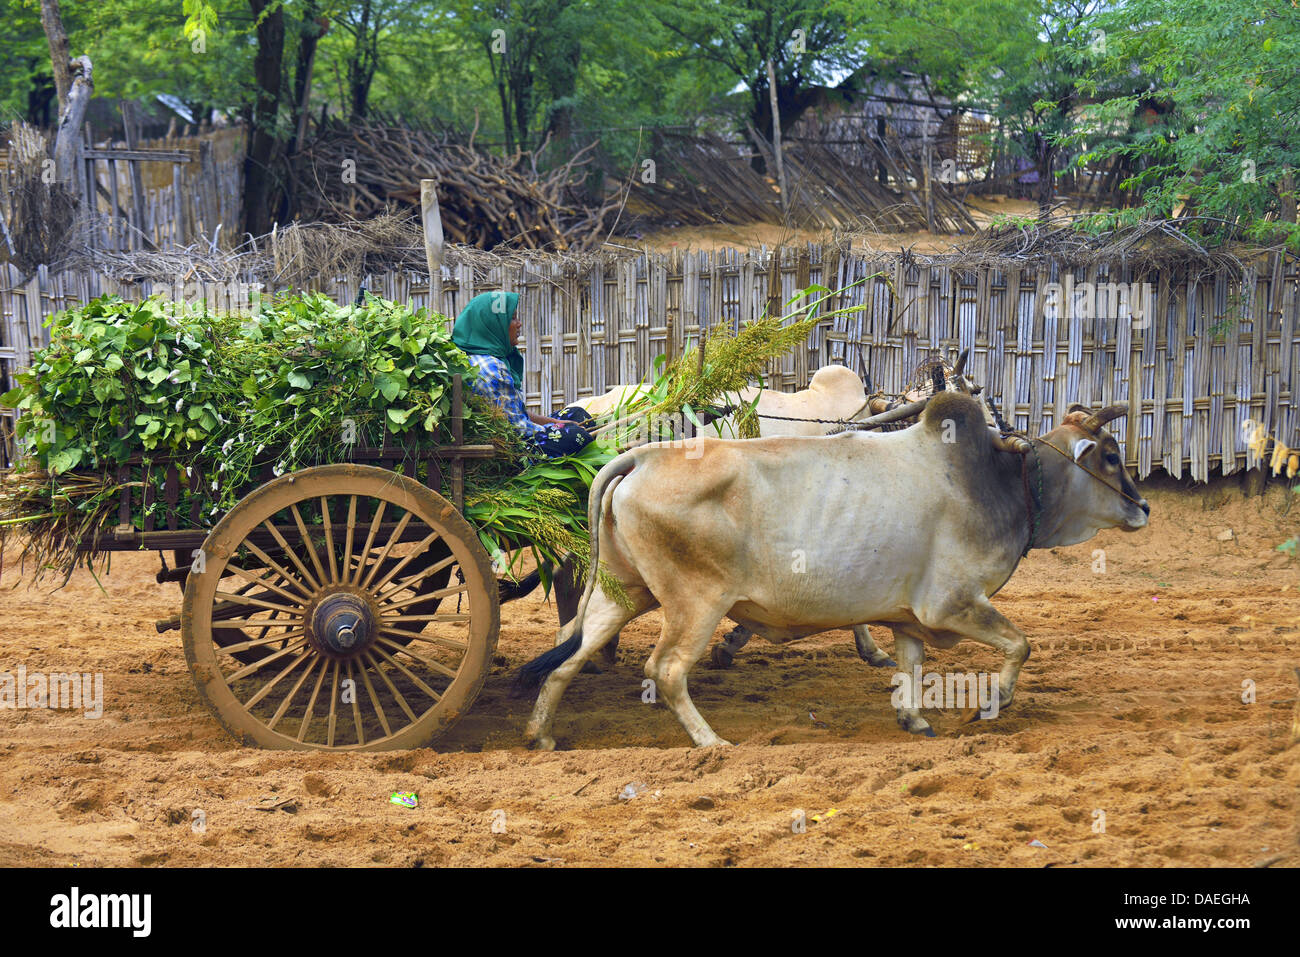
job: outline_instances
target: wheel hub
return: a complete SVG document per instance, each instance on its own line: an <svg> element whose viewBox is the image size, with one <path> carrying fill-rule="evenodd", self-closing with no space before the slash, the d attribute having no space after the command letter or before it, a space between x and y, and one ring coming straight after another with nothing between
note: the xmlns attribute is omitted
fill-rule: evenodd
<svg viewBox="0 0 1300 957"><path fill-rule="evenodd" d="M335 591L324 595L313 604L307 619L308 637L317 648L327 655L338 658L350 658L359 654L374 642L377 630L375 616L370 604L362 595L347 591Z"/></svg>

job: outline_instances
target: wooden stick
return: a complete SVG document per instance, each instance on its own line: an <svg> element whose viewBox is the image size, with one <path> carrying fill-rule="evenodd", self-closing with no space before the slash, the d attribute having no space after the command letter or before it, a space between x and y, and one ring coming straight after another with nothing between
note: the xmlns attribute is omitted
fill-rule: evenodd
<svg viewBox="0 0 1300 957"><path fill-rule="evenodd" d="M781 127L773 59L769 58L766 66L769 85L769 96L773 127L772 143L774 153L783 219L787 219L789 214L781 132Z"/></svg>
<svg viewBox="0 0 1300 957"><path fill-rule="evenodd" d="M444 254L444 238L435 180L431 179L421 179L420 184L422 218L424 233L426 258L430 279L430 311L441 314L443 306L443 297L442 266Z"/></svg>

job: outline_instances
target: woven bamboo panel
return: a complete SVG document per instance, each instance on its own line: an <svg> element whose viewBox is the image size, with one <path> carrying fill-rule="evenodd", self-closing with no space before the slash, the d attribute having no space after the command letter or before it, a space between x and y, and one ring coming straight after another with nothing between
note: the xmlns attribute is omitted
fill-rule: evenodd
<svg viewBox="0 0 1300 957"><path fill-rule="evenodd" d="M465 264L444 268L442 311L453 316L475 293L498 288L521 293L527 403L538 411L550 411L621 384L653 378L656 356L677 357L696 346L702 329L725 323L731 330L784 304L811 283L837 290L822 310L853 309L825 319L801 349L774 363L764 378L768 388L803 389L818 367L841 362L870 380L871 389L900 392L918 364L937 353L952 358L963 348L971 349L970 369L1011 425L1037 435L1059 422L1070 404L1130 403L1131 415L1115 431L1128 462L1143 477L1157 469L1206 481L1214 469L1226 473L1258 465L1245 447L1242 423L1252 418L1283 443L1300 446L1300 262L1280 254L1251 263L1240 277L1189 266L1152 274L1121 262L1078 269L1040 260L1009 269L916 263L905 256L810 245L750 250L691 251L577 260L541 256L482 269ZM24 281L11 266L0 272L0 391L45 340L44 317L107 292L138 299L155 291L149 280L124 285L102 275L38 272ZM341 302L352 302L361 287L415 306L428 306L428 278L413 272L322 280L317 287ZM236 291L199 285L184 292L235 307Z"/></svg>

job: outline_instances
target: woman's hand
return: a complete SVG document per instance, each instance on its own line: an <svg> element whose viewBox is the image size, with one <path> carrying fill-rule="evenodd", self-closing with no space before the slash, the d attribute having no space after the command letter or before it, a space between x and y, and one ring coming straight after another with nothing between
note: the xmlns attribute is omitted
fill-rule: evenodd
<svg viewBox="0 0 1300 957"><path fill-rule="evenodd" d="M560 427L574 423L537 413L530 413L528 415L530 420L536 424L545 426Z"/></svg>

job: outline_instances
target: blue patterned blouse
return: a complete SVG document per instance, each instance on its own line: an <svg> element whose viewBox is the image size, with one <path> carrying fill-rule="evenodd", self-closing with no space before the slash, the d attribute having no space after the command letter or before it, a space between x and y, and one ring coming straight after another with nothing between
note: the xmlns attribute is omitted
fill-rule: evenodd
<svg viewBox="0 0 1300 957"><path fill-rule="evenodd" d="M469 355L468 360L475 366L477 374L470 385L476 392L491 401L501 409L511 423L527 438L541 438L549 431L546 427L532 422L527 415L522 392L514 383L509 367L504 360L488 355Z"/></svg>

